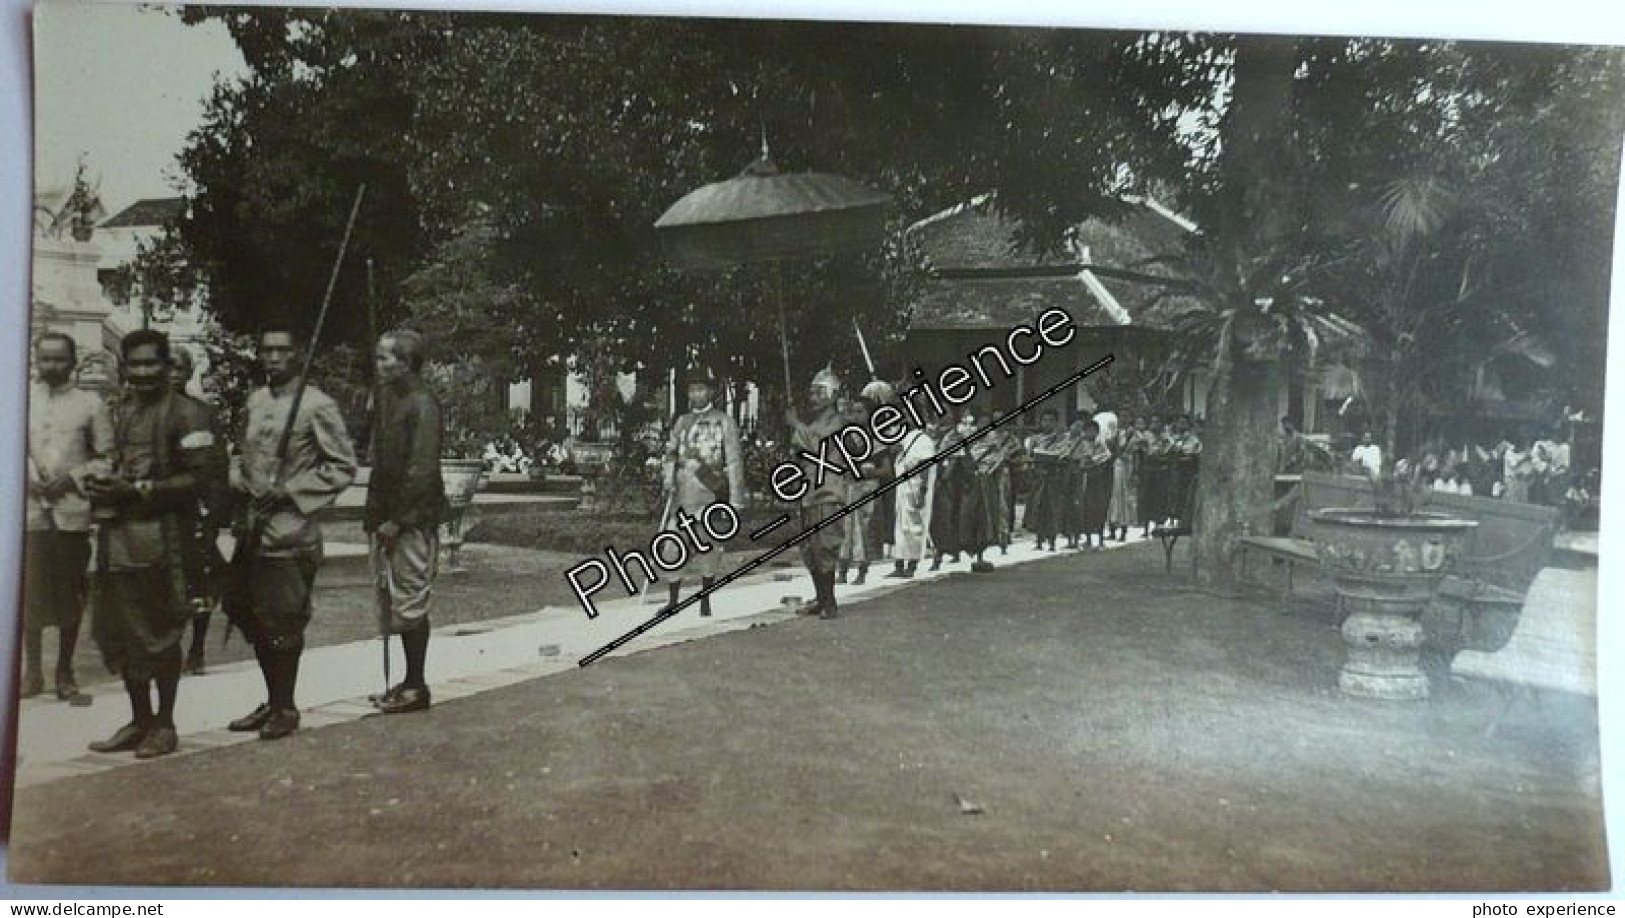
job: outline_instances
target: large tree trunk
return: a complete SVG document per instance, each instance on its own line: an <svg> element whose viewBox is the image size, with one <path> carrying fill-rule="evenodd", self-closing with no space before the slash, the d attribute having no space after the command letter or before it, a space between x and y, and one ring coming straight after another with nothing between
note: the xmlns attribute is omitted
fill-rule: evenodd
<svg viewBox="0 0 1625 918"><path fill-rule="evenodd" d="M1198 505L1193 540L1199 579L1213 585L1230 587L1234 574L1231 560L1241 534L1269 535L1272 524L1273 487L1279 419L1277 397L1284 378L1280 362L1241 361L1219 376L1209 397L1198 492Z"/></svg>
<svg viewBox="0 0 1625 918"><path fill-rule="evenodd" d="M1248 531L1268 534L1279 429L1279 388L1286 380L1280 363L1250 359L1240 349L1259 325L1255 303L1233 303L1242 313L1235 326L1236 344L1218 376L1208 406L1193 542L1199 581L1224 588L1234 586L1233 554L1237 538ZM1237 40L1232 102L1221 126L1223 183L1214 228L1215 246L1239 262L1265 252L1295 234L1296 210L1288 160L1293 72L1297 62L1296 45L1290 38L1244 37Z"/></svg>

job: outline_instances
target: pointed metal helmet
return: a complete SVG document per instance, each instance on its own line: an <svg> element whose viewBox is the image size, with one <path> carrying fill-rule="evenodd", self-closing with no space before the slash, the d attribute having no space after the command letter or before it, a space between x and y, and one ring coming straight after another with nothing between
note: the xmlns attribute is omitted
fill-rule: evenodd
<svg viewBox="0 0 1625 918"><path fill-rule="evenodd" d="M842 383L829 364L813 377L811 385L815 387L823 387L834 393L841 391Z"/></svg>
<svg viewBox="0 0 1625 918"><path fill-rule="evenodd" d="M861 391L861 396L877 403L884 403L889 402L896 396L892 385L883 380L877 380L870 381Z"/></svg>

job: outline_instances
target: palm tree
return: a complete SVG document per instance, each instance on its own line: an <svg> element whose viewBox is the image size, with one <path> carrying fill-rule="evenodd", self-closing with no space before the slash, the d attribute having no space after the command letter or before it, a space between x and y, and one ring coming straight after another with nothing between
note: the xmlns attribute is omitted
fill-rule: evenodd
<svg viewBox="0 0 1625 918"><path fill-rule="evenodd" d="M1504 354L1535 338L1505 307L1504 290L1489 282L1492 260L1473 228L1483 222L1449 181L1428 173L1394 179L1377 193L1363 227L1348 243L1348 256L1324 280L1329 296L1336 295L1369 333L1359 358L1359 383L1376 420L1387 466L1396 462L1406 424L1414 425L1435 408L1461 405L1470 381L1489 355Z"/></svg>

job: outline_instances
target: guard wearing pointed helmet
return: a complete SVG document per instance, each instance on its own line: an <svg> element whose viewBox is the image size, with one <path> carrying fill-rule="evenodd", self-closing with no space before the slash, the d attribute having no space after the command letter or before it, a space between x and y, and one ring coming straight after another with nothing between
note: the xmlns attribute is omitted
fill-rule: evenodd
<svg viewBox="0 0 1625 918"><path fill-rule="evenodd" d="M802 558L812 577L816 600L797 611L827 619L838 617L834 588L843 535L839 520L820 526L842 510L849 478L825 472L820 482L819 470L804 465L809 486L801 501L799 514L803 532L817 528L816 532L801 543ZM813 377L809 390L810 419L803 421L792 412L790 418L792 428L791 445L796 449L818 456L821 442L837 434L847 422L837 406L842 383L830 367L826 367Z"/></svg>

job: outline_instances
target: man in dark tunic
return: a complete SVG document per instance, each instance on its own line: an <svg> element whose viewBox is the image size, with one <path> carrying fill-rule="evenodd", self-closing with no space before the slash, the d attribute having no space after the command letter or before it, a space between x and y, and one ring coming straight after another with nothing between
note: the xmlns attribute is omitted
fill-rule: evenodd
<svg viewBox="0 0 1625 918"><path fill-rule="evenodd" d="M378 701L382 713L395 714L426 710L432 701L425 677L426 652L430 634L429 612L433 586L438 572L438 528L448 507L439 465L442 430L439 404L420 375L425 358L423 337L415 331L401 330L381 335L374 354L379 390L373 421L372 469L363 521L370 538L370 555L381 627L401 636L407 669L404 681L386 691Z"/></svg>
<svg viewBox="0 0 1625 918"><path fill-rule="evenodd" d="M984 558L988 547L1005 545L1008 538L1007 517L1005 504L1008 494L1008 471L1006 463L1019 445L1012 436L1001 429L991 429L966 449L968 472L961 510L961 548L973 555L972 572L991 572L995 567ZM964 428L968 437L982 428L973 415L967 414Z"/></svg>
<svg viewBox="0 0 1625 918"><path fill-rule="evenodd" d="M1189 418L1182 417L1176 420L1173 439L1170 445L1170 454L1172 469L1170 480L1170 504L1168 511L1175 525L1189 524L1197 487L1202 443Z"/></svg>
<svg viewBox="0 0 1625 918"><path fill-rule="evenodd" d="M321 390L307 383L299 394L299 348L292 332L269 328L260 335L259 354L268 385L251 392L245 408L245 425L240 437L241 461L231 484L244 496L245 514L238 532L249 541L234 559L232 574L241 608L231 610L235 621L253 646L266 687L267 700L253 712L229 724L230 731L258 733L261 739L272 740L290 735L301 723L294 697L305 631L312 614L311 593L322 556L321 532L312 516L333 503L354 478L358 464L337 403ZM288 421L296 394L299 399L298 415L290 431ZM286 431L288 435L286 456L278 454Z"/></svg>
<svg viewBox="0 0 1625 918"><path fill-rule="evenodd" d="M1101 440L1101 426L1092 419L1083 424L1083 439L1073 454L1079 480L1079 526L1084 548L1103 549L1112 487L1113 459L1109 447Z"/></svg>
<svg viewBox="0 0 1625 918"><path fill-rule="evenodd" d="M801 543L801 553L814 585L815 600L797 610L799 614L816 615L826 620L838 617L835 593L835 577L843 535L840 520L824 526ZM813 378L809 391L810 421L803 422L791 412L791 446L819 456L820 443L840 430L848 421L836 408L841 382L831 369L827 367ZM803 533L834 516L842 509L849 477L823 472L823 481L818 483L818 468L798 458L798 462L806 472L808 489L801 499L799 517Z"/></svg>
<svg viewBox="0 0 1625 918"><path fill-rule="evenodd" d="M1148 433L1140 475L1138 504L1145 537L1149 537L1153 528L1169 523L1170 509L1173 503L1170 497L1173 464L1172 455L1172 433L1168 423L1164 420Z"/></svg>
<svg viewBox="0 0 1625 918"><path fill-rule="evenodd" d="M225 486L227 463L223 439L216 430L216 447L213 453L208 483L200 501L197 530L188 549L186 577L193 616L191 638L184 665L185 672L196 675L205 674L205 645L210 616L218 603L225 564L217 543L219 533L228 523L230 500ZM214 414L208 404L191 396L186 389L195 374L194 358L186 348L177 346L172 351L168 375L171 390L178 397L193 401L214 420Z"/></svg>
<svg viewBox="0 0 1625 918"><path fill-rule="evenodd" d="M949 556L951 563L959 563L961 551L965 550L963 518L967 494L973 482L974 463L966 449L955 449L965 439L965 430L956 418L950 417L943 420L944 432L937 444L939 452L952 450L938 462L938 475L932 496L933 504L930 523L930 532L933 551L932 571L940 570L944 556Z"/></svg>
<svg viewBox="0 0 1625 918"><path fill-rule="evenodd" d="M1041 415L1042 426L1039 432L1030 436L1024 446L1030 461L1031 484L1022 525L1035 537L1034 548L1056 550L1056 539L1062 528L1066 503L1069 499L1068 484L1068 463L1064 460L1070 444L1067 431L1055 410L1044 410Z"/></svg>
<svg viewBox="0 0 1625 918"><path fill-rule="evenodd" d="M101 527L97 538L99 598L93 613L94 637L110 670L122 678L132 706L132 720L107 740L90 744L97 753L134 750L139 759L171 754L179 745L173 717L182 662L181 639L191 612L185 578L185 554L216 445L208 415L196 402L174 396L168 385L169 343L165 335L148 329L127 334L121 344L127 392L112 412L113 448L108 467L87 477L86 489ZM155 712L151 692L155 684L159 698Z"/></svg>

